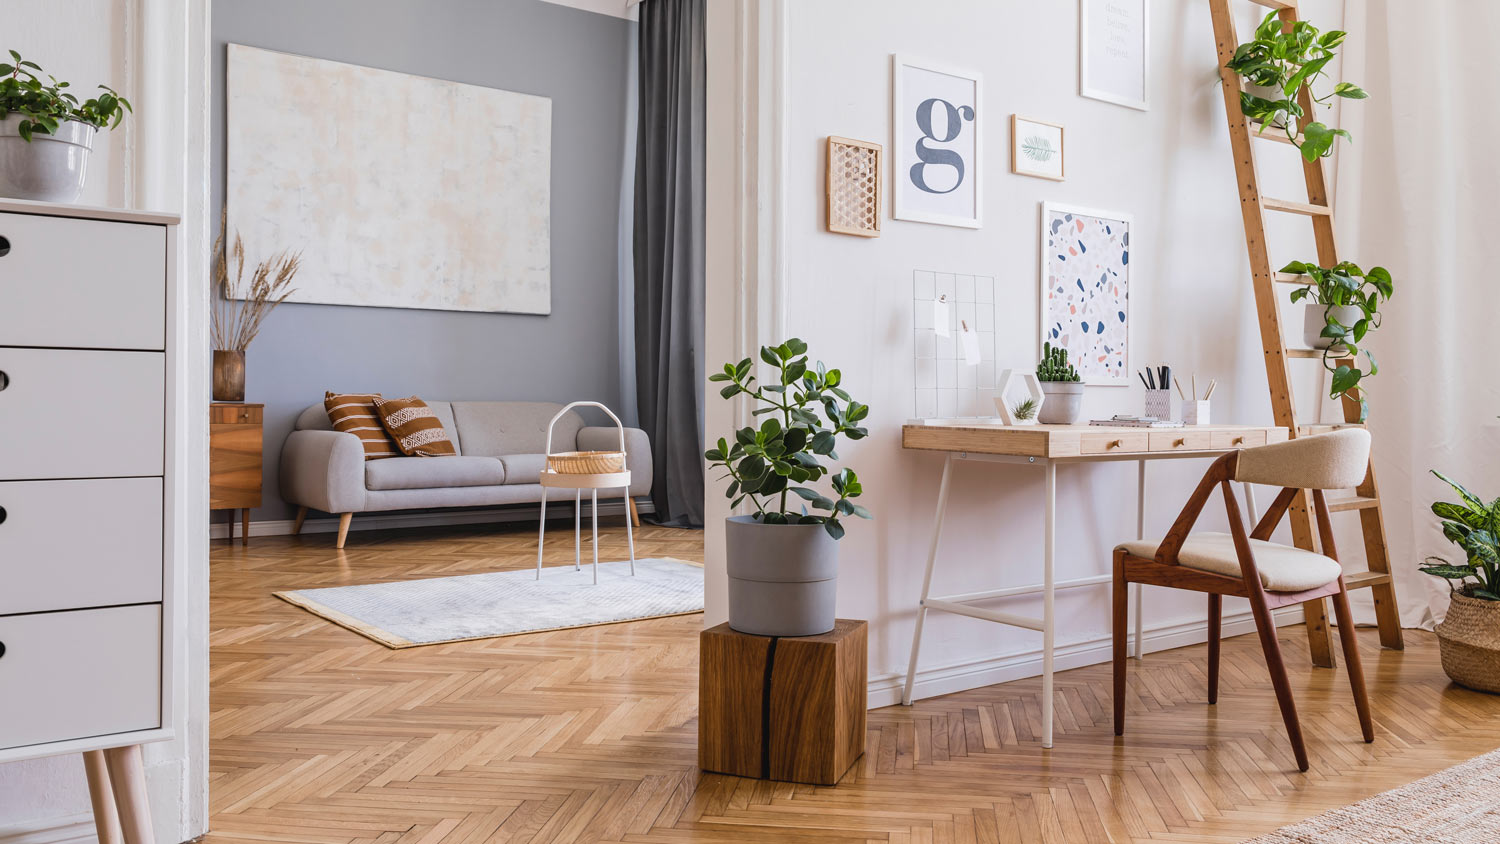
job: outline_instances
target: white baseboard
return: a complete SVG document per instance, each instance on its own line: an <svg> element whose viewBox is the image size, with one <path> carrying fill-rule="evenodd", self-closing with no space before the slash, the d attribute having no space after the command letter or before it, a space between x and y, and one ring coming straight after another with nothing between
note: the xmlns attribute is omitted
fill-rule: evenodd
<svg viewBox="0 0 1500 844"><path fill-rule="evenodd" d="M416 513L407 512L355 514L350 527L351 531L526 521L536 521L540 515L540 506L456 510ZM253 521L250 527L251 537L291 535L294 519ZM337 532L338 518L309 518L302 527L302 534ZM599 515L623 515L627 510L622 500L599 503ZM572 502L550 503L549 514L556 511L558 519L572 518ZM210 539L229 538L229 522L210 523ZM649 499L637 499L637 511L642 514L654 513L654 506ZM235 523L235 537L239 536L239 524Z"/></svg>
<svg viewBox="0 0 1500 844"><path fill-rule="evenodd" d="M1042 675L1042 653L1038 648L1024 652L919 669L913 691L913 699L919 699L968 690ZM1055 667L1058 671L1109 662L1112 658L1112 637L1107 635L1057 646L1054 653ZM1207 642L1207 624L1205 620L1148 629L1145 634L1147 653ZM905 674L890 672L871 678L867 684L867 705L871 709L900 703ZM1255 631L1253 618L1248 610L1223 619L1222 634L1225 638ZM1276 611L1275 616L1278 627L1303 621L1302 608L1298 606Z"/></svg>
<svg viewBox="0 0 1500 844"><path fill-rule="evenodd" d="M90 812L39 821L25 824L0 828L0 844L97 844L96 830Z"/></svg>

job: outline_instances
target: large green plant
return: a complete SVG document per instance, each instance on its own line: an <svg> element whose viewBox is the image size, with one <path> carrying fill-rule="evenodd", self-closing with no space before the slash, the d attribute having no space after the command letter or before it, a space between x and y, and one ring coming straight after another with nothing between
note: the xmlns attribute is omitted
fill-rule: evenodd
<svg viewBox="0 0 1500 844"><path fill-rule="evenodd" d="M1 120L13 112L22 116L16 128L19 135L29 143L35 134L54 134L63 122L76 121L98 128L117 128L128 112L133 111L130 102L106 85L98 85L103 93L83 101L67 90L71 85L48 74L46 84L41 79L42 69L36 63L23 59L17 51L10 49L11 63L0 63L0 116Z"/></svg>
<svg viewBox="0 0 1500 844"><path fill-rule="evenodd" d="M1500 601L1500 497L1487 503L1456 482L1434 470L1433 474L1448 484L1458 493L1461 503L1437 502L1431 505L1432 512L1440 518L1444 535L1465 553L1466 561L1460 564L1451 563L1440 557L1427 557L1427 565L1420 568L1422 572L1448 580L1455 591L1462 590L1471 597L1491 601Z"/></svg>
<svg viewBox="0 0 1500 844"><path fill-rule="evenodd" d="M1282 131L1308 162L1330 154L1336 137L1351 138L1346 130L1331 128L1314 119L1298 130L1298 120L1306 115L1297 95L1306 88L1311 103L1326 105L1335 97L1362 99L1368 96L1360 87L1348 82L1337 82L1329 94L1319 98L1311 89L1311 83L1326 75L1325 68L1337 55L1335 50L1345 39L1347 33L1335 30L1320 34L1318 29L1305 21L1298 21L1286 28L1276 12L1270 12L1256 29L1252 40L1240 45L1227 67L1252 84L1271 93L1267 98L1244 90L1240 96L1242 112L1258 123L1260 132L1270 128Z"/></svg>
<svg viewBox="0 0 1500 844"><path fill-rule="evenodd" d="M1363 378L1378 374L1378 365L1370 350L1358 347L1368 332L1381 324L1380 304L1392 296L1393 282L1390 273L1384 267L1373 267L1367 272L1351 262L1343 262L1325 269L1316 263L1294 261L1282 268L1281 272L1307 276L1311 281L1306 285L1293 291L1290 296L1292 303L1305 302L1325 305L1325 325L1319 335L1333 342L1324 352L1323 364L1332 374L1330 381L1330 398L1338 398L1359 386ZM1360 315L1351 325L1343 323L1335 309L1343 305L1358 308ZM1360 422L1368 417L1368 405L1364 388L1360 388ZM1362 350L1368 363L1368 370L1362 370L1355 365Z"/></svg>
<svg viewBox="0 0 1500 844"><path fill-rule="evenodd" d="M745 393L759 405L752 414L766 417L759 426L749 426L736 430L732 444L724 437L704 453L711 465L728 470L721 480L730 480L726 495L735 507L748 500L760 521L767 524L821 524L834 540L844 536L843 516L871 517L867 509L851 501L863 493L856 472L846 467L832 474L819 458L837 460L836 439L841 435L850 440L863 439L869 432L858 424L869 415L869 407L853 400L841 387L840 369L826 369L821 361L810 368L804 341L794 338L775 346L762 346L759 359L775 370L775 378L765 383L752 374L753 360L748 357L708 377L713 382L729 382L719 392L726 400ZM827 475L836 498L831 498L807 485ZM788 493L807 503L795 510L788 510ZM826 513L807 513L807 505Z"/></svg>

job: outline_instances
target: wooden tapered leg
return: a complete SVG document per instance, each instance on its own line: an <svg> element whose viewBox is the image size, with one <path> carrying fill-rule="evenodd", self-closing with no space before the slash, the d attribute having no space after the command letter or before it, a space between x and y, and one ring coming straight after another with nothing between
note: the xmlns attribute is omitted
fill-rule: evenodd
<svg viewBox="0 0 1500 844"><path fill-rule="evenodd" d="M1347 592L1341 589L1333 598L1339 636L1341 642L1364 741L1369 744L1375 739L1367 692L1355 634L1355 629L1347 597Z"/></svg>
<svg viewBox="0 0 1500 844"><path fill-rule="evenodd" d="M1217 704L1219 678L1220 648L1222 612L1222 596L1218 594L1209 594L1208 602L1208 704Z"/></svg>
<svg viewBox="0 0 1500 844"><path fill-rule="evenodd" d="M344 513L340 515L340 520L336 544L336 548L340 549L344 548L348 532L352 518L353 513Z"/></svg>
<svg viewBox="0 0 1500 844"><path fill-rule="evenodd" d="M296 515L291 533L294 535L299 535L308 513L309 507L299 507Z"/></svg>
<svg viewBox="0 0 1500 844"><path fill-rule="evenodd" d="M628 506L630 521L634 527L639 528L641 523L636 503L627 493L626 499Z"/></svg>
<svg viewBox="0 0 1500 844"><path fill-rule="evenodd" d="M1117 550L1114 561L1114 571L1112 617L1113 639L1113 695L1114 731L1117 736L1123 736L1124 726L1127 660L1126 655L1126 642L1128 622L1129 586L1125 578L1123 552Z"/></svg>
<svg viewBox="0 0 1500 844"><path fill-rule="evenodd" d="M108 771L104 751L96 750L82 753L90 795L95 826L99 844L122 844L123 838Z"/></svg>
<svg viewBox="0 0 1500 844"><path fill-rule="evenodd" d="M1284 662L1280 650L1273 616L1267 606L1263 593L1256 589L1250 597L1253 614L1278 703L1299 770L1306 772L1309 766L1302 734Z"/></svg>
<svg viewBox="0 0 1500 844"><path fill-rule="evenodd" d="M242 545L248 545L250 526L250 508L244 508L241 510L242 526L241 537Z"/></svg>
<svg viewBox="0 0 1500 844"><path fill-rule="evenodd" d="M149 809L141 749L139 745L107 749L104 753L123 838L125 844L155 844Z"/></svg>

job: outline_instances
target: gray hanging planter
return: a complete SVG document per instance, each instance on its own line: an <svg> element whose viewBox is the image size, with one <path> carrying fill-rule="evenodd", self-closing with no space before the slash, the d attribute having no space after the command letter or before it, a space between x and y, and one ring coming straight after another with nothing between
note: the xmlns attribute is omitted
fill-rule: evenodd
<svg viewBox="0 0 1500 844"><path fill-rule="evenodd" d="M65 121L59 125L55 134L34 133L29 142L20 135L18 126L25 117L19 113L13 112L0 119L0 195L21 199L63 203L76 202L84 187L88 160L96 131L95 127L76 120Z"/></svg>
<svg viewBox="0 0 1500 844"><path fill-rule="evenodd" d="M729 578L729 625L738 632L766 636L808 636L826 633L834 629L838 546L822 524L764 525L753 516L743 515L726 518L727 569Z"/></svg>

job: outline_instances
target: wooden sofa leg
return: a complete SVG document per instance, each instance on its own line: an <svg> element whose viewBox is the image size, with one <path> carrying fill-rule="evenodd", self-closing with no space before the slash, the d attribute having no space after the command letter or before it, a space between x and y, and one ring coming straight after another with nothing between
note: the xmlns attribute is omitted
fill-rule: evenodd
<svg viewBox="0 0 1500 844"><path fill-rule="evenodd" d="M631 522L634 527L639 528L641 523L636 503L632 496L627 495L626 498Z"/></svg>
<svg viewBox="0 0 1500 844"><path fill-rule="evenodd" d="M299 535L308 513L309 507L302 506L298 509L293 526L291 531L292 535Z"/></svg>
<svg viewBox="0 0 1500 844"><path fill-rule="evenodd" d="M352 512L347 512L340 515L340 519L336 545L336 549L344 549L346 540L353 514Z"/></svg>

